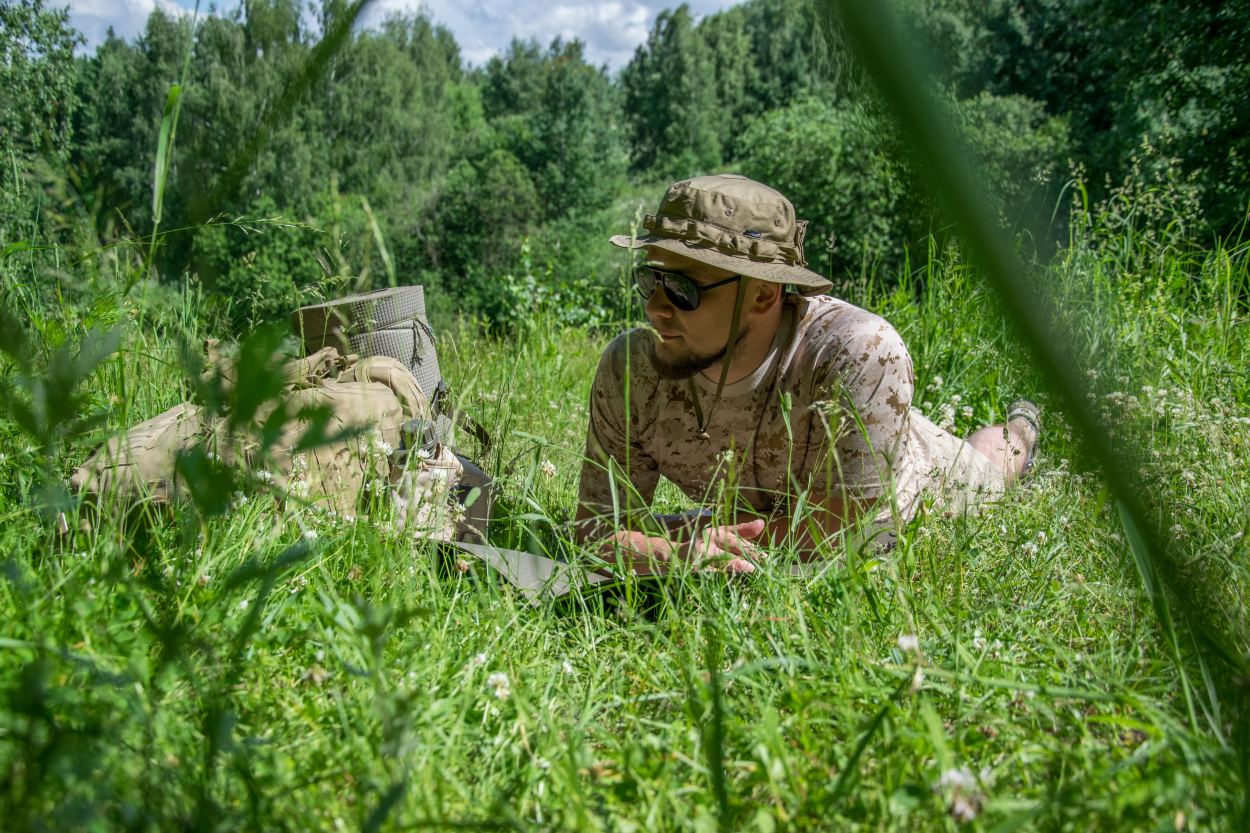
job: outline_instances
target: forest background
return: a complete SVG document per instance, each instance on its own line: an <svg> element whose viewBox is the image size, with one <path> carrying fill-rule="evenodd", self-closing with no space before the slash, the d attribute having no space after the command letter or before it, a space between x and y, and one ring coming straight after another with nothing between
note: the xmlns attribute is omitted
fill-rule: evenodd
<svg viewBox="0 0 1250 833"><path fill-rule="evenodd" d="M84 53L64 14L41 0L0 0L0 825L15 830L567 829L572 830L1247 830L1250 813L1250 729L1247 617L1250 601L1250 246L1247 242L1250 3L898 0L904 40L884 64L923 54L939 104L972 152L990 213L1014 244L1013 280L1045 291L1008 317L968 224L926 188L925 129L900 127L898 97L878 93L822 3L754 0L696 21L684 6L661 14L632 60L616 74L589 64L579 42L517 42L482 66L466 66L450 33L419 14L355 28L359 5L250 1L225 14L150 17L144 35ZM651 209L670 180L712 171L738 171L777 186L811 222L806 253L842 296L889 319L915 358L917 407L958 434L1000 419L1006 402L1025 392L1043 403L1046 436L1028 484L974 517L922 508L885 556L843 539L826 541L819 570L792 578L793 548L780 543L749 582L682 570L534 606L476 565L457 563L390 523L389 503L363 497L359 516L327 513L195 449L179 458L192 498L168 513L141 502L132 516L93 513L68 492L66 479L99 441L190 398L218 407L199 379L205 337L235 341L254 382L227 403L243 423L276 388L266 368L279 323L297 304L388 284L424 283L453 397L495 435L491 452L464 442L501 485L494 543L590 561L569 539L594 364L609 337L642 316L625 257L605 242ZM1011 322L1033 317L1069 360L1045 374ZM655 509L686 510L692 501L662 483ZM1092 465L1090 436L1102 431L1114 456ZM719 510L734 503L730 487L704 501Z"/></svg>
<svg viewBox="0 0 1250 833"><path fill-rule="evenodd" d="M224 14L171 16L157 9L133 43L110 36L91 55L74 52L81 39L44 0L4 0L0 48L0 243L51 244L84 258L126 239L161 233L151 273L164 282L197 281L236 331L350 284L424 283L442 324L455 312L507 327L545 303L563 322L594 325L619 318L619 266L603 240L619 230L622 201L652 207L664 182L702 172L735 170L781 189L809 221L808 258L839 282L877 272L888 275L944 227L889 119L847 54L829 49L809 5L797 0L754 0L696 21L685 5L662 13L631 61L617 75L587 63L581 42L517 42L481 67L466 66L451 33L422 15L394 16L372 29L354 28L314 79L301 76L321 36L352 10L340 1L307 6L294 0L250 0ZM1240 4L1081 2L971 3L960 0L903 3L908 37L931 56L932 79L974 151L1001 218L1044 257L1065 237L1066 213L1055 209L1065 184L1078 180L1097 201L1127 181L1168 186L1183 204L1173 206L1196 240L1227 233L1244 213L1250 147L1250 116L1240 104L1248 73L1241 48L1248 24ZM159 129L175 83L181 96L159 220L153 215ZM253 160L237 161L257 136L264 137Z"/></svg>

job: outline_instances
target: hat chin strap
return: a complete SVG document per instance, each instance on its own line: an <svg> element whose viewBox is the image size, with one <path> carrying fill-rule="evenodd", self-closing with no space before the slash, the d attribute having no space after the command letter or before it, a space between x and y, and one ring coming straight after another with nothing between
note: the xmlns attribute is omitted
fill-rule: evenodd
<svg viewBox="0 0 1250 833"><path fill-rule="evenodd" d="M739 280L734 309L732 314L730 330L717 387L712 404L705 419L697 389L692 376L687 379L687 384L694 406L698 425L697 434L701 440L711 440L707 430L714 412L727 381L729 370L740 333L741 316L744 305L748 281L744 278Z"/></svg>

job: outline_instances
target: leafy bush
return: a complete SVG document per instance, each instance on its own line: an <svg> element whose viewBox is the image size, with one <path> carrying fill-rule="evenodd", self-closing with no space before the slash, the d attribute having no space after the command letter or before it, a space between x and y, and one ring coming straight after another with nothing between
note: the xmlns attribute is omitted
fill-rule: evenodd
<svg viewBox="0 0 1250 833"><path fill-rule="evenodd" d="M863 265L879 260L892 260L910 233L903 171L888 152L881 121L861 106L834 107L814 99L760 116L745 132L741 143L744 153L741 163L744 173L779 190L794 203L799 217L810 221L805 248L809 262L817 270L834 276L847 272L858 272Z"/></svg>
<svg viewBox="0 0 1250 833"><path fill-rule="evenodd" d="M799 216L811 221L806 240L808 261L832 276L869 271L875 264L894 269L901 263L909 245L924 238L939 218L909 155L887 118L860 103L834 106L813 99L769 112L753 122L743 137L742 172L778 189L793 201ZM1054 192L1054 174L1069 150L1064 122L1047 116L1040 104L1018 96L999 97L984 93L974 98L949 104L955 126L969 144L989 196L1006 226L1019 228L1049 214Z"/></svg>
<svg viewBox="0 0 1250 833"><path fill-rule="evenodd" d="M372 287L370 253L358 240L368 240L364 217L354 202L324 200L319 216L309 216L299 222L283 216L275 201L266 195L254 200L247 215L231 221L210 223L196 230L193 266L200 279L215 293L217 303L236 332L266 321L285 319L292 310L314 298L343 290L348 282Z"/></svg>

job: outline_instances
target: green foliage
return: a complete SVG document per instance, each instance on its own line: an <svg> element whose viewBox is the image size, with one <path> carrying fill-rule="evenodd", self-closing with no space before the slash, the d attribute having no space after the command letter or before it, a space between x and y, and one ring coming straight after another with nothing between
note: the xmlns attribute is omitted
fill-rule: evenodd
<svg viewBox="0 0 1250 833"><path fill-rule="evenodd" d="M1143 5L1115 0L1047 0L1022 4L992 4L983 14L964 12L962 19L975 30L976 47L965 54L979 56L964 79L964 90L1018 94L1043 102L1051 115L1068 117L1075 147L1098 193L1104 194L1132 173L1143 141L1157 149L1157 170L1144 172L1149 179L1162 179L1173 166L1198 187L1203 215L1210 231L1230 230L1243 220L1250 197L1250 118L1234 90L1244 90L1250 80L1244 45L1250 33L1250 5L1243 0L1211 5L1180 0Z"/></svg>
<svg viewBox="0 0 1250 833"><path fill-rule="evenodd" d="M507 150L499 149L490 153L477 164L462 159L449 173L438 216L443 250L440 265L446 274L454 277L448 289L472 297L471 308L481 309L489 316L506 312L507 302L499 297L492 279L515 260L522 240L531 230L536 217L541 213L539 197L526 168Z"/></svg>
<svg viewBox="0 0 1250 833"><path fill-rule="evenodd" d="M23 196L28 187L22 174L32 157L45 151L61 157L69 153L73 140L72 123L78 104L75 88L76 74L72 50L83 40L68 24L68 9L48 9L43 0L0 0L0 245L28 235L34 226L22 222Z"/></svg>
<svg viewBox="0 0 1250 833"><path fill-rule="evenodd" d="M683 3L675 10L661 12L657 17L646 43L638 48L633 59L620 74L625 98L625 112L631 128L632 161L635 168L663 176L685 176L710 170L721 164L724 144L724 114L720 110L712 54L696 29L689 7Z"/></svg>
<svg viewBox="0 0 1250 833"><path fill-rule="evenodd" d="M837 280L882 266L891 271L899 267L911 248L919 260L928 253L914 246L925 239L937 215L919 172L891 122L882 114L864 105L832 106L814 99L761 115L742 136L742 172L778 188L794 202L798 215L812 221L807 236L807 257ZM1067 131L1061 121L1046 117L1035 101L986 95L951 103L952 119L976 156L977 170L997 213L1009 229L1031 228L1048 219L1058 190L1055 174L1068 152Z"/></svg>
<svg viewBox="0 0 1250 833"><path fill-rule="evenodd" d="M894 259L911 237L913 220L905 176L882 139L885 129L881 119L860 106L839 109L813 99L768 113L759 119L743 134L743 172L780 190L794 202L798 216L809 219L806 248L808 257L817 270L834 275L859 272L863 266ZM830 254L830 241L836 245Z"/></svg>
<svg viewBox="0 0 1250 833"><path fill-rule="evenodd" d="M1232 738L1212 715L1192 724L1178 693L1184 688L1134 569L1124 534L1068 425L1048 406L1044 443L1032 483L976 518L928 516L907 527L896 550L881 558L835 543L822 573L788 576L794 553L779 546L749 582L685 573L532 608L475 562L463 574L433 551L379 524L331 517L252 495L207 518L187 511L139 525L104 516L88 531L72 509L60 538L23 502L20 484L33 459L11 419L1 417L0 617L0 803L8 829L329 829L356 827L707 830L720 818L732 829L953 830L951 774L965 772L977 814L967 829L1174 829L1178 815L1207 830L1238 830L1242 792ZM1031 266L1054 293L1082 361L1098 362L1097 397L1127 441L1144 444L1159 504L1190 565L1234 611L1250 602L1248 490L1240 462L1250 451L1250 383L1247 379L1250 267L1244 247L1193 248L1176 229L1146 241L1107 204L1073 218L1074 239L1053 264ZM499 441L488 467L504 484L511 528L538 527L556 536L574 505L591 375L608 333L564 328L541 316L501 338L468 327L443 334L439 357L459 400ZM935 418L948 412L958 432L1001 417L1005 402L1040 385L957 246L939 247L923 273L879 280L851 300L886 316L901 331L915 358L918 406ZM102 405L114 431L186 397L177 345L203 333L153 327L146 301L128 298L122 349L77 388L84 414ZM95 312L44 297L29 317L63 324L28 329L30 353L74 344ZM98 436L65 437L52 463L62 473L80 461ZM244 349L253 376L261 374L275 343L259 336ZM6 291L30 283L13 256L0 263ZM659 498L676 509L688 505L671 487ZM535 253L536 287L548 286ZM231 406L255 416L255 400Z"/></svg>

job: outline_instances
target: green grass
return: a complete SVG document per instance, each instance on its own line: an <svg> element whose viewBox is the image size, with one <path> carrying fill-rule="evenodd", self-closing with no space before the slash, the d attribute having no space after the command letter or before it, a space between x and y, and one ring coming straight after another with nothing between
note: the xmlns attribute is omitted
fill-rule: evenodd
<svg viewBox="0 0 1250 833"><path fill-rule="evenodd" d="M749 580L685 576L533 606L476 569L462 576L384 525L276 510L262 494L207 522L187 507L156 523L123 528L115 518L61 537L30 507L44 462L64 478L105 428L68 443L45 462L33 440L1 421L0 495L0 806L9 829L214 829L987 830L1237 830L1242 796L1234 689L1205 685L1191 644L1172 650L1150 603L1111 502L1069 429L1052 407L1034 479L999 505L973 518L930 515L908 526L894 552L869 558L834 550L823 573L792 579L780 568L795 556L782 550ZM1062 316L1083 341L1074 350L1098 369L1095 397L1116 424L1116 441L1143 446L1156 509L1214 608L1244 624L1248 590L1250 404L1247 248L1202 249L1088 233L1035 277L1053 289ZM502 520L500 535L558 524L573 511L590 379L609 333L553 328L541 316L511 338L484 338L469 328L444 334L439 358L459 399L499 440L487 459L518 518ZM912 347L919 403L935 419L945 410L961 432L998 418L1014 395L1045 393L973 273L952 248L894 287L871 282L854 300L890 318ZM74 344L92 320L122 327L124 348L86 381L87 398L113 430L159 412L187 396L176 343L218 333L196 317L196 292L109 293L107 275L60 299L31 288L34 260L3 263L5 297L33 321L36 369L59 343ZM969 821L956 821L951 772L966 772ZM919 650L900 648L900 635L915 635ZM670 486L659 501L684 505Z"/></svg>

